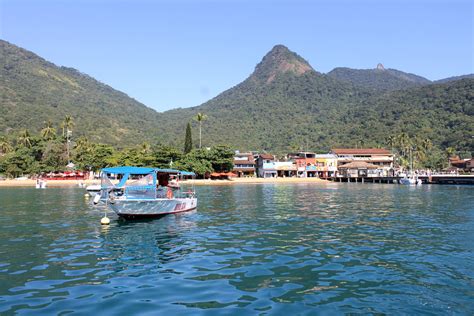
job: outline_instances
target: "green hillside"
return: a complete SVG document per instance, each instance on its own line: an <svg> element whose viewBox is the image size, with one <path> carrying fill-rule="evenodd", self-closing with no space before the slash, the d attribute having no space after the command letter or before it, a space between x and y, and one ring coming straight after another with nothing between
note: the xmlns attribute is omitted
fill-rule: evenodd
<svg viewBox="0 0 474 316"><path fill-rule="evenodd" d="M356 86L374 90L387 91L398 90L421 86L432 83L428 79L412 74L393 69L386 69L379 63L376 69L353 69L341 67L332 70L326 75L338 80L352 83Z"/></svg>
<svg viewBox="0 0 474 316"><path fill-rule="evenodd" d="M86 135L93 141L112 144L131 145L146 139L151 140L155 136L153 129L156 125L156 112L124 94L72 68L59 67L28 51L0 39L0 118L0 133L4 134L17 132L21 129L27 128L32 132L37 132L44 126L44 122L49 120L58 125L66 115L72 116L76 124L74 130L74 136Z"/></svg>
<svg viewBox="0 0 474 316"><path fill-rule="evenodd" d="M455 76L446 78L435 81L435 83L445 83L453 81L455 81L463 79L474 79L474 74L465 74L467 75Z"/></svg>
<svg viewBox="0 0 474 316"><path fill-rule="evenodd" d="M186 109L179 109L165 112L160 118L161 133L172 143L176 135L173 131L183 131L186 123L199 111L208 115L208 119L204 124L203 143L207 146L224 142L243 150L270 150L282 152L298 149L305 149L325 151L334 146L382 146L389 135L406 132L413 136L430 138L440 148L451 146L459 150L474 151L472 139L465 136L474 134L473 103L474 80L466 79L445 84L429 85L397 91L382 91L335 79L331 76L317 73L303 60L299 56L277 45L262 61L248 79L200 106ZM280 64L295 64L300 63L297 68L306 70L297 72ZM279 61L267 64L268 60Z"/></svg>
<svg viewBox="0 0 474 316"><path fill-rule="evenodd" d="M411 136L430 138L439 149L453 147L459 151L474 151L473 139L474 131L473 89L474 79L465 78L436 85L421 77L390 69L363 70L357 71L338 68L326 75L317 72L301 57L281 45L277 45L262 59L248 79L199 106L158 113L122 93L71 68L58 67L34 54L4 41L0 42L0 134L17 135L21 129L27 128L33 133L38 133L49 119L57 127L67 114L75 120L74 137L85 135L93 142L106 143L122 147L140 144L145 141L183 147L186 125L199 112L207 115L207 120L203 122L203 146L226 144L241 150L265 150L279 152L301 149L325 151L334 146L385 146L387 136L406 132ZM374 86L373 76L391 77L390 85ZM194 121L193 144L198 144L196 126Z"/></svg>

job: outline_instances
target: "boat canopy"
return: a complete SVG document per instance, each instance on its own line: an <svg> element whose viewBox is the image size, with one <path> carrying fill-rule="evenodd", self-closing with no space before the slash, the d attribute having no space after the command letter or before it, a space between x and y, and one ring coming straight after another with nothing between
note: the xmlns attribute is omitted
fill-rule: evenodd
<svg viewBox="0 0 474 316"><path fill-rule="evenodd" d="M116 167L110 167L102 169L103 172L113 174L123 174L144 175L149 174L154 172L161 173L171 173L180 174L186 176L193 176L197 175L193 172L177 170L178 169L170 169L152 168L144 167L124 166L120 166Z"/></svg>
<svg viewBox="0 0 474 316"><path fill-rule="evenodd" d="M120 191L123 196L130 200L137 199L150 199L163 198L167 197L168 192L166 188L170 183L171 174L182 174L191 176L195 174L192 172L182 171L174 169L166 169L141 167L127 166L121 166L117 167L102 168L101 185L101 198L107 198L108 194ZM119 183L115 184L108 176L110 174L121 175ZM174 193L175 194L181 194L180 190Z"/></svg>
<svg viewBox="0 0 474 316"><path fill-rule="evenodd" d="M111 167L102 169L102 171L106 173L121 174L131 174L140 175L149 174L155 171L155 169L153 168L140 167L126 166L121 166L117 167Z"/></svg>

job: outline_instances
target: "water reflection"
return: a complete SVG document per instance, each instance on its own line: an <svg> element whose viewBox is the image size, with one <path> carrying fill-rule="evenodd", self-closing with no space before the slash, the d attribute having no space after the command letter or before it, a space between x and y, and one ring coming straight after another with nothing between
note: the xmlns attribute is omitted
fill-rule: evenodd
<svg viewBox="0 0 474 316"><path fill-rule="evenodd" d="M393 185L329 183L320 185L309 184L289 185L244 185L198 188L199 204L197 212L164 217L158 220L123 222L114 217L109 227L100 226L99 220L102 215L84 200L82 190L0 190L2 198L0 224L0 313L28 313L55 314L73 311L80 314L107 311L112 314L129 313L199 313L206 311L234 314L281 313L377 313L402 314L451 312L465 314L474 309L472 295L474 280L474 209L472 204L473 192L470 187L444 186L424 186L416 189Z"/></svg>
<svg viewBox="0 0 474 316"><path fill-rule="evenodd" d="M102 239L101 245L102 251L106 256L100 258L101 263L105 268L114 270L116 272L122 271L126 273L130 270L134 273L146 274L155 273L165 264L174 260L180 260L189 253L193 251L192 247L183 245L182 233L183 234L195 229L196 225L194 218L196 214L194 211L189 213L173 215L154 220L128 221L118 220L114 226L102 231L101 235ZM150 263L152 266L150 270Z"/></svg>

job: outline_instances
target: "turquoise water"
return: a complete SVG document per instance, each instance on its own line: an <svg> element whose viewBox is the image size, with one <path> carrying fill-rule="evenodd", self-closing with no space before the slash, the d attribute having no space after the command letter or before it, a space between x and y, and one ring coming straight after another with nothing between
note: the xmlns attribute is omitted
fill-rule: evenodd
<svg viewBox="0 0 474 316"><path fill-rule="evenodd" d="M123 222L112 216L111 226L100 226L101 214L84 199L84 191L76 188L39 190L22 188L0 188L0 314L38 315L73 314L121 314L240 314L341 314L345 313L434 314L474 314L474 186L437 186L407 187L395 185L330 183L325 184L275 185L244 185L213 187L198 187L199 208L196 212L149 221Z"/></svg>

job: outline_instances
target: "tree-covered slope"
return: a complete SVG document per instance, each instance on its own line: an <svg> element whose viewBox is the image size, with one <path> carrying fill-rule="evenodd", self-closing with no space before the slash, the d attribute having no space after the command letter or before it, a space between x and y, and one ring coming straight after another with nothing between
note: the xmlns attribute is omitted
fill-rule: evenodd
<svg viewBox="0 0 474 316"><path fill-rule="evenodd" d="M199 111L208 115L208 120L204 122L203 144L208 146L219 143L227 143L243 150L269 150L284 151L297 149L326 150L334 146L382 146L389 135L407 131L411 136L427 137L440 147L454 146L460 150L473 150L472 140L463 135L472 135L474 126L472 105L473 101L473 80L468 79L445 84L433 84L403 90L385 91L367 88L326 75L317 73L296 55L278 46L266 56L247 80L198 107L168 111L160 117L161 132L172 144L177 135L173 131L183 131L187 122ZM304 63L297 68L307 70L300 72L296 72L280 65L280 63L289 64L296 61ZM278 60L278 63L264 63L265 60Z"/></svg>
<svg viewBox="0 0 474 316"><path fill-rule="evenodd" d="M183 148L186 125L199 112L207 115L207 120L203 122L203 147L224 143L241 150L266 150L280 152L301 149L325 151L332 147L382 146L389 135L406 132L412 136L428 138L439 148L453 147L458 150L473 151L474 118L474 79L463 79L435 85L423 78L389 69L372 70L369 76L363 76L364 70L347 80L340 75L318 73L301 57L281 45L277 45L266 55L247 79L200 106L158 113L123 94L73 69L55 66L37 55L0 40L0 134L11 134L27 128L34 133L39 131L47 120L57 124L68 114L75 119L74 136L85 135L92 141L124 146L157 141ZM370 76L384 76L388 73L393 80L387 87L375 87ZM198 144L196 124L193 144Z"/></svg>
<svg viewBox="0 0 474 316"><path fill-rule="evenodd" d="M353 98L360 99L369 94L365 90L355 89L352 85L340 82L316 72L302 58L278 44L272 51L265 56L248 79L198 107L166 111L160 118L160 133L164 133L170 141L174 139L173 130L184 130L186 122L199 112L204 112L209 118L204 123L203 144L207 145L227 143L241 149L260 150L286 149L298 147L306 141L316 140L326 125L338 116L338 112L345 111Z"/></svg>
<svg viewBox="0 0 474 316"><path fill-rule="evenodd" d="M43 126L45 121L49 120L58 125L66 115L72 116L76 124L74 131L75 136L87 135L91 140L106 143L126 145L134 144L145 139L149 140L153 138L157 114L156 112L124 94L72 68L59 67L28 51L0 39L0 118L0 134L10 133L26 128L33 132L40 130Z"/></svg>
<svg viewBox="0 0 474 316"><path fill-rule="evenodd" d="M465 79L474 79L474 74L465 74L467 75L455 76L446 78L435 81L435 83L445 83L449 82L454 81Z"/></svg>
<svg viewBox="0 0 474 316"><path fill-rule="evenodd" d="M460 151L467 151L474 152L474 109L474 79L464 79L443 84L434 84L413 89L395 91L371 97L349 111L345 117L357 117L353 120L344 120L350 127L345 137L349 138L356 137L361 140L374 141L379 144L389 135L395 135L405 132L412 136L429 139L441 149L452 147Z"/></svg>
<svg viewBox="0 0 474 316"><path fill-rule="evenodd" d="M387 91L405 89L429 84L432 83L428 79L412 74L393 69L386 69L380 64L374 69L354 69L342 67L336 68L329 72L327 75L335 79L342 81L349 82L359 87L362 87L374 90Z"/></svg>

